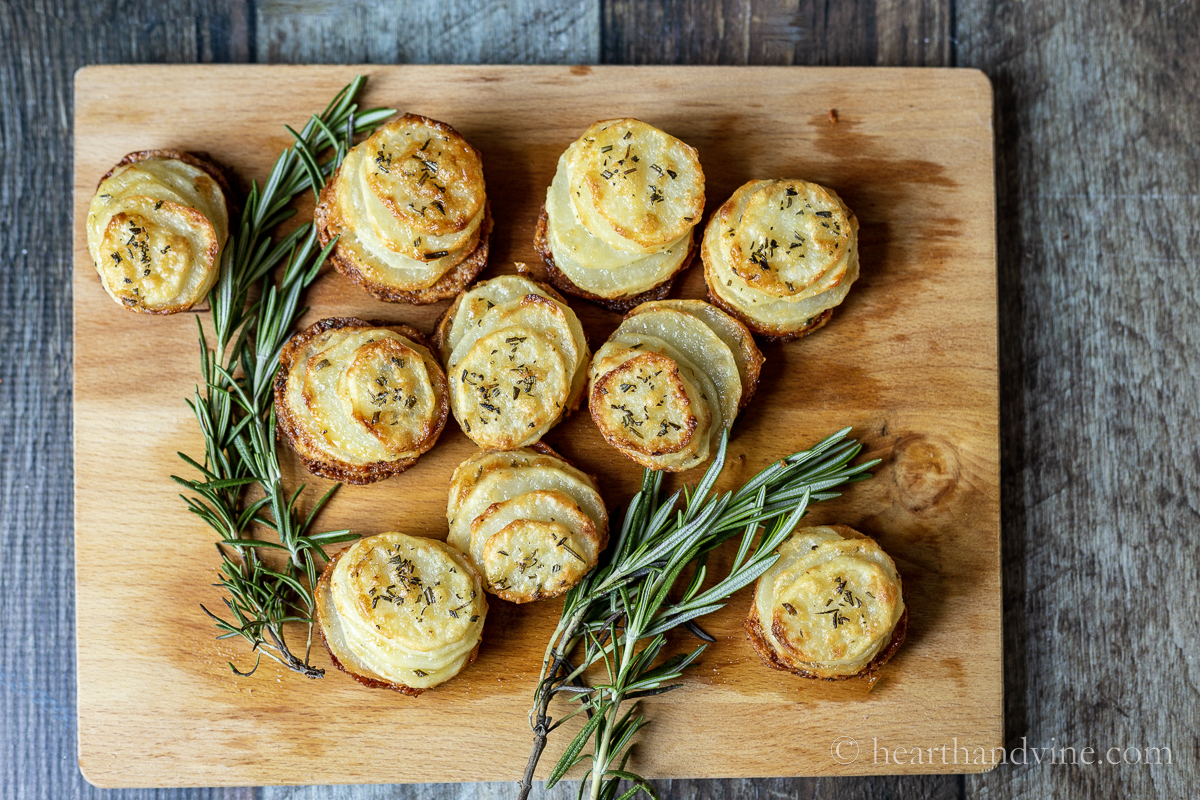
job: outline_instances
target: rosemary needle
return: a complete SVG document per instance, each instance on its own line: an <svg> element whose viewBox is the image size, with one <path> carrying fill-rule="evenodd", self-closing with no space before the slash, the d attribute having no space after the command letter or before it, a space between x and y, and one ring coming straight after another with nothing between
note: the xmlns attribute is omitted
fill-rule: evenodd
<svg viewBox="0 0 1200 800"><path fill-rule="evenodd" d="M528 797L535 769L550 733L571 718L586 713L587 721L568 745L546 781L549 789L576 765L586 762L591 799L615 799L622 779L634 785L620 797L627 800L642 792L657 798L651 783L627 768L630 742L649 721L636 711L639 699L678 689L680 675L704 652L707 642L686 653L659 660L666 644L665 633L721 608L732 594L754 581L777 560L776 549L792 531L811 502L837 497L841 485L867 478L876 461L849 466L862 449L845 428L806 451L796 453L769 466L735 492L712 493L726 457L727 437L723 436L717 456L697 485L660 500L662 473L645 470L642 489L630 500L621 530L605 554L605 560L566 596L560 620L547 647L530 717L535 742L521 784L521 798ZM706 589L708 555L719 545L741 536L729 573ZM560 693L578 707L557 721L548 716L550 700ZM586 669L602 663L605 679L589 687L582 681ZM687 582L680 580L690 566Z"/></svg>
<svg viewBox="0 0 1200 800"><path fill-rule="evenodd" d="M387 108L359 112L355 99L367 79L360 75L338 94L321 115L314 115L300 132L287 128L296 143L279 155L263 188L253 183L239 223L224 250L219 279L208 297L212 312L213 342L209 343L199 319L202 385L188 401L206 441L203 464L180 452L180 457L201 475L193 480L171 476L192 494L182 496L190 509L216 531L221 562L217 586L224 590L228 616L220 616L202 606L225 638L242 637L257 655L253 668L244 672L229 664L239 676L254 673L263 654L308 677L321 677L324 671L310 664L314 602L312 590L319 573L317 559L324 559L322 546L357 538L346 531L308 532L315 515L330 497L336 485L303 517L298 504L304 485L289 494L283 485L277 454L272 389L282 346L303 309L299 307L300 293L314 281L332 245L321 251L313 223L303 224L273 244L273 230L295 213L290 203L307 190L316 195L359 133L369 132L394 112ZM308 629L302 657L290 645L285 633L286 623L300 623ZM287 559L278 569L266 563L259 550L279 550ZM254 537L255 525L273 530L275 541ZM250 489L262 496L252 502L245 496ZM317 157L328 150L331 154L322 162Z"/></svg>

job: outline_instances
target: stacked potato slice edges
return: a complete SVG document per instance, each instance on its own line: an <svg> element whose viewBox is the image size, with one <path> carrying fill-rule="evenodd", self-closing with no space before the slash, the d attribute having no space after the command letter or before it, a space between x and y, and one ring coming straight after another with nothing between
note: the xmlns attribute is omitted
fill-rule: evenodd
<svg viewBox="0 0 1200 800"><path fill-rule="evenodd" d="M486 267L490 224L481 156L451 125L410 113L382 126L364 141L350 150L322 192L315 216L323 246L338 237L331 259L340 272L381 300L423 304L453 297Z"/></svg>
<svg viewBox="0 0 1200 800"><path fill-rule="evenodd" d="M365 685L391 688L414 696L451 678L476 659L488 605L478 575L461 552L443 542L430 538L390 532L360 539L333 558L323 572L316 588L316 615L324 642L335 664Z"/></svg>
<svg viewBox="0 0 1200 800"><path fill-rule="evenodd" d="M871 538L843 524L796 529L778 549L779 559L757 580L746 628L751 643L768 666L810 678L833 680L872 674L890 658L904 640L908 617L900 578L893 559Z"/></svg>
<svg viewBox="0 0 1200 800"><path fill-rule="evenodd" d="M140 313L169 314L185 310L204 299L217 280L229 226L229 204L225 179L217 167L188 153L169 150L148 150L129 154L102 179L89 207L86 232L90 255L107 294L127 309Z"/></svg>
<svg viewBox="0 0 1200 800"><path fill-rule="evenodd" d="M434 340L449 375L451 408L464 433L481 448L514 449L536 442L581 401L590 353L580 321L561 296L550 287L514 274L483 281L459 296L440 321Z"/></svg>
<svg viewBox="0 0 1200 800"><path fill-rule="evenodd" d="M664 298L675 275L689 264L693 253L692 230L700 221L704 205L704 175L695 149L674 137L637 119L613 119L595 123L562 154L549 190L534 241L557 288L623 312L642 300Z"/></svg>
<svg viewBox="0 0 1200 800"><path fill-rule="evenodd" d="M705 462L716 450L722 431L731 427L739 411L751 400L764 359L748 330L739 321L711 305L700 300L667 300L647 302L632 310L596 354L590 369L589 405L592 418L606 440L626 456L651 470L684 471Z"/></svg>
<svg viewBox="0 0 1200 800"><path fill-rule="evenodd" d="M567 462L547 446L539 443L532 448L481 452L461 464L453 475L447 509L448 543L463 551L482 577L486 591L517 604L558 596L577 584L596 563L607 542L608 515L593 478Z"/></svg>
<svg viewBox="0 0 1200 800"><path fill-rule="evenodd" d="M711 218L703 238L702 257L710 298L762 336L779 341L802 337L828 323L833 309L843 301L859 274L858 219L833 190L804 180L755 180L742 185Z"/></svg>
<svg viewBox="0 0 1200 800"><path fill-rule="evenodd" d="M291 339L283 349L274 392L279 431L311 472L331 479L360 484L370 483L403 472L436 442L448 415L446 376L421 334L408 326L369 322L355 318L331 318L317 322Z"/></svg>

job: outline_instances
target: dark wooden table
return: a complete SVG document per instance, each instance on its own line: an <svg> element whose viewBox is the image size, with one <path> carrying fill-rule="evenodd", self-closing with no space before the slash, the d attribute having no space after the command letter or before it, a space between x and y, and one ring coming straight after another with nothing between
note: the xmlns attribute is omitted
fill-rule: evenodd
<svg viewBox="0 0 1200 800"><path fill-rule="evenodd" d="M128 62L274 62L653 63L965 66L983 68L995 86L999 253L1007 738L1011 746L1094 748L1096 765L1010 764L976 777L661 782L665 797L1182 797L1200 778L1200 265L1200 5L1190 0L1100 2L989 0L701 0L677 3L624 0L470 0L383 3L294 0L152 2L0 1L0 346L0 539L8 568L0 572L0 796L7 798L143 797L180 798L510 798L516 789L509 784L98 792L76 769L73 660L71 386L71 74L85 64ZM1170 765L1125 764L1149 748L1170 748Z"/></svg>

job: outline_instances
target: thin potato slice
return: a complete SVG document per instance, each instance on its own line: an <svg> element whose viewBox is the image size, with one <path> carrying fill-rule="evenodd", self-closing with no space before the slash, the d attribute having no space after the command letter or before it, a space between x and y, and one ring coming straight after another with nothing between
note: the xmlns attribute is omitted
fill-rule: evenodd
<svg viewBox="0 0 1200 800"><path fill-rule="evenodd" d="M520 603L558 596L579 582L595 564L599 553L599 536L594 524L569 495L558 491L539 490L528 492L494 504L472 522L470 556L483 575L486 590L510 601Z"/></svg>
<svg viewBox="0 0 1200 800"><path fill-rule="evenodd" d="M660 130L636 119L615 119L595 123L571 147L567 160L569 190L576 214L588 230L618 250L647 253L655 252L684 235L699 219L704 207L704 175L695 149Z"/></svg>
<svg viewBox="0 0 1200 800"><path fill-rule="evenodd" d="M740 407L745 408L755 392L765 358L758 348L749 329L736 318L709 303L694 299L669 299L644 303L631 312L631 316L659 309L669 309L689 314L704 322L730 349L736 362L742 385Z"/></svg>
<svg viewBox="0 0 1200 800"><path fill-rule="evenodd" d="M480 337L460 359L452 362L451 398L456 418L468 436L482 447L508 449L535 442L560 419L569 399L571 374L564 358L549 338L524 328L506 327Z"/></svg>

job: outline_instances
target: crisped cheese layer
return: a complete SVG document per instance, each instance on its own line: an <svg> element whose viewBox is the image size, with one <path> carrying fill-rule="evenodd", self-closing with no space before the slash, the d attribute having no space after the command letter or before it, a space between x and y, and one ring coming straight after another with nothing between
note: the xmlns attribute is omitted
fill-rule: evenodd
<svg viewBox="0 0 1200 800"><path fill-rule="evenodd" d="M459 551L437 540L391 532L358 540L335 564L328 585L340 632L339 646L352 654L359 664L387 681L414 688L430 688L456 675L481 639L487 606L477 574Z"/></svg>
<svg viewBox="0 0 1200 800"><path fill-rule="evenodd" d="M583 330L574 312L535 283L519 276L506 276L478 284L459 299L451 309L452 320L441 344L450 383L452 411L466 434L480 446L507 449L534 443L575 405L585 385L587 363L590 356Z"/></svg>
<svg viewBox="0 0 1200 800"><path fill-rule="evenodd" d="M223 193L216 181L201 169L179 160L154 157L120 167L102 182L91 202L87 222L88 249L107 293L118 302L135 311L166 312L185 310L204 298L219 277L220 253L228 235L228 211Z"/></svg>
<svg viewBox="0 0 1200 800"><path fill-rule="evenodd" d="M832 526L797 529L779 549L780 559L759 579L755 591L755 604L762 635L780 660L794 668L822 677L849 676L862 671L887 644L904 611L900 579L892 559L870 538L844 538Z"/></svg>
<svg viewBox="0 0 1200 800"><path fill-rule="evenodd" d="M701 246L709 287L719 298L744 316L781 331L798 329L820 313L841 303L859 274L857 220L833 191L812 183L796 180L759 180L742 185L711 219Z"/></svg>
<svg viewBox="0 0 1200 800"><path fill-rule="evenodd" d="M591 478L553 455L527 450L480 453L459 466L452 479L447 514L450 530L447 542L464 551L484 577L487 590L516 603L556 596L574 586L596 563L607 538L607 512Z"/></svg>
<svg viewBox="0 0 1200 800"><path fill-rule="evenodd" d="M426 348L391 330L380 328L339 328L319 334L293 359L285 396L289 412L313 448L340 462L359 465L415 458L431 446L431 435L437 422L444 386L436 360Z"/></svg>
<svg viewBox="0 0 1200 800"><path fill-rule="evenodd" d="M337 173L334 204L342 221L339 244L355 251L359 268L372 280L408 291L430 287L474 249L485 214L485 188L481 161L476 151L448 126L440 126L418 117L408 116L381 127L371 137L350 150Z"/></svg>

